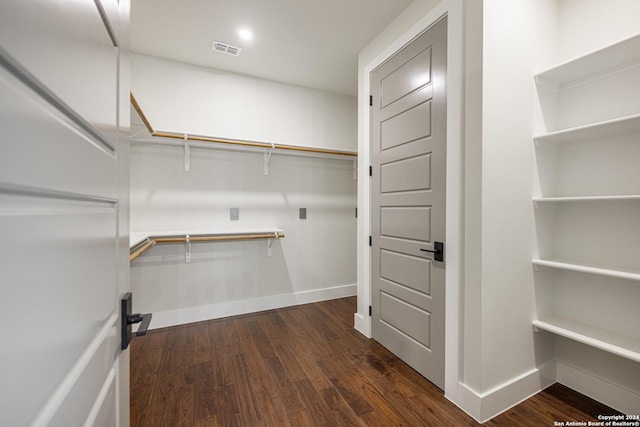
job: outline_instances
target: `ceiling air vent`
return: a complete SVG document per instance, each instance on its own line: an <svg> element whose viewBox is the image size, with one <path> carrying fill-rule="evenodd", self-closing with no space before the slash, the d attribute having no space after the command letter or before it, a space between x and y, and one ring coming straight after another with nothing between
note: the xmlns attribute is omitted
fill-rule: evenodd
<svg viewBox="0 0 640 427"><path fill-rule="evenodd" d="M241 49L242 48L234 46L218 41L214 41L213 43L212 50L223 53L229 54L235 56L239 56Z"/></svg>

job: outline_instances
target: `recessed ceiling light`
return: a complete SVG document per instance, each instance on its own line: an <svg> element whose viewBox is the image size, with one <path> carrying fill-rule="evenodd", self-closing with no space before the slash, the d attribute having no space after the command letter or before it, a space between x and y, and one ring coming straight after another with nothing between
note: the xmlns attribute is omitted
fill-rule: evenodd
<svg viewBox="0 0 640 427"><path fill-rule="evenodd" d="M248 41L252 39L253 38L253 34L252 33L249 29L243 28L238 31L238 34L242 40Z"/></svg>

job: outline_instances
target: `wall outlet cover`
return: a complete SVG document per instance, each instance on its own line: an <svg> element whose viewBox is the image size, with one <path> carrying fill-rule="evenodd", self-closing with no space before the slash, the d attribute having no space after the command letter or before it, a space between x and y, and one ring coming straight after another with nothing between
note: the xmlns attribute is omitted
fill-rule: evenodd
<svg viewBox="0 0 640 427"><path fill-rule="evenodd" d="M231 221L235 221L239 220L239 208L230 208L230 219Z"/></svg>

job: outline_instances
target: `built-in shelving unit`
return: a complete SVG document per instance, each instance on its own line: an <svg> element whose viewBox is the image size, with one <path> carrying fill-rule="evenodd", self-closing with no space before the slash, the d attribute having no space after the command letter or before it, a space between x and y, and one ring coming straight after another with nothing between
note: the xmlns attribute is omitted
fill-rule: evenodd
<svg viewBox="0 0 640 427"><path fill-rule="evenodd" d="M222 230L169 231L149 232L132 232L130 235L130 262L132 262L153 246L160 243L185 243L185 262L190 262L191 256L191 242L200 242L232 241L251 240L256 240L267 239L267 256L271 255L272 242L275 239L285 238L284 230L277 228L268 228L264 229L244 229Z"/></svg>
<svg viewBox="0 0 640 427"><path fill-rule="evenodd" d="M640 132L640 115L630 116L601 122L552 132L534 137L537 146L547 144L558 144L577 141L598 139L614 135Z"/></svg>
<svg viewBox="0 0 640 427"><path fill-rule="evenodd" d="M533 199L534 204L550 204L572 202L602 202L625 201L640 201L640 195L613 195L609 196L583 196L561 197L547 197L545 198L541 197Z"/></svg>
<svg viewBox="0 0 640 427"><path fill-rule="evenodd" d="M537 310L533 324L536 331L545 331L640 363L640 329L628 326L640 323L640 310L628 310L618 313L614 322L604 313L584 313L583 303L593 310L604 299L610 307L640 303L640 286L635 286L640 279L640 169L637 164L640 152L640 100L634 94L640 84L640 34L554 67L535 75L546 132L533 137L536 153L537 170L533 203L536 218L537 248L532 264L540 272L535 275Z"/></svg>
<svg viewBox="0 0 640 427"><path fill-rule="evenodd" d="M617 270L569 263L565 262L553 261L538 259L534 259L532 262L534 266L551 268L570 271L606 276L629 280L640 281L640 273Z"/></svg>
<svg viewBox="0 0 640 427"><path fill-rule="evenodd" d="M639 62L640 42L640 35L636 35L617 43L565 62L535 75L536 83L551 83L559 85L581 79L590 76L602 73L608 73L621 67Z"/></svg>
<svg viewBox="0 0 640 427"><path fill-rule="evenodd" d="M640 363L640 340L613 333L609 331L561 317L553 316L533 321L533 326L538 329L550 332L599 349Z"/></svg>

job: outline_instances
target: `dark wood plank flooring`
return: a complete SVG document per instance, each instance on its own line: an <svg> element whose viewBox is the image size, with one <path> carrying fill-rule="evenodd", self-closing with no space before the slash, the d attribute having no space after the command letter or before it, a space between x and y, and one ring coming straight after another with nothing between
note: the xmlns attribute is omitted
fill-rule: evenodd
<svg viewBox="0 0 640 427"><path fill-rule="evenodd" d="M386 426L478 426L476 422L444 397L442 392L375 341L367 339L352 328L356 297L352 297L150 331L146 336L133 338L131 345L131 426L141 426ZM557 384L488 422L487 426L553 426L555 421L594 421L599 414L614 414L614 410Z"/></svg>

